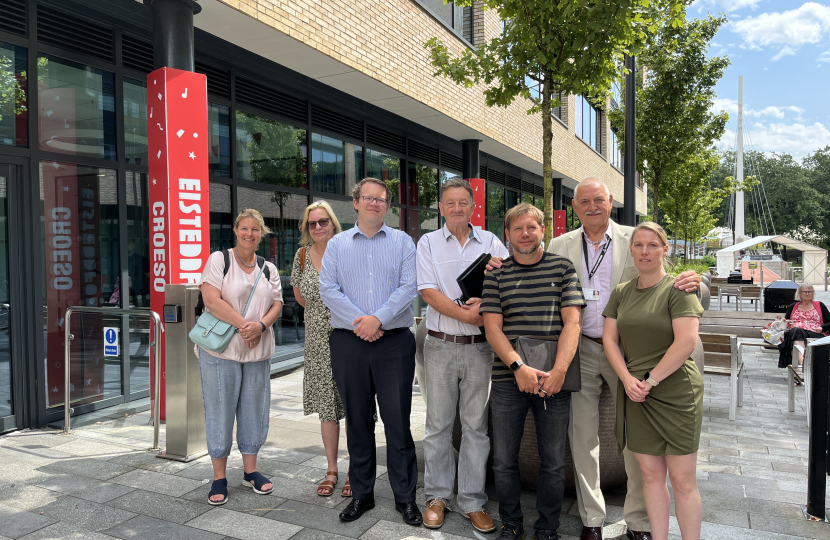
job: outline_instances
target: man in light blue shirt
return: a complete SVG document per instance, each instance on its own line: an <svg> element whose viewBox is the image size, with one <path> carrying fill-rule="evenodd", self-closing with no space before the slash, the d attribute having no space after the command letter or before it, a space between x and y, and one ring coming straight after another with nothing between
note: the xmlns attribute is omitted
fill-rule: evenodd
<svg viewBox="0 0 830 540"><path fill-rule="evenodd" d="M346 411L347 443L350 456L350 478L353 500L340 515L342 521L354 521L374 506L376 459L374 416L376 397L386 436L388 477L395 497L396 507L407 524L421 526L421 514L414 500L418 475L414 443L410 429L410 418L414 369L415 340L410 328L414 323L412 303L416 296L415 245L405 232L389 228L384 222L392 195L391 190L380 180L366 177L356 185L352 193L354 207L358 214L356 226L333 237L327 245L320 274L320 296L331 312L332 332L329 339L333 374Z"/></svg>
<svg viewBox="0 0 830 540"><path fill-rule="evenodd" d="M495 530L495 523L483 508L488 499L484 489L490 442L487 434L488 422L488 409L494 353L481 330L483 319L479 312L481 298L460 299L462 292L456 278L481 255L489 253L491 257L508 258L508 251L492 232L474 229L470 222L475 207L472 187L466 180L452 179L442 186L440 210L447 223L440 230L428 233L419 240L417 251L418 289L429 306L426 317L427 333L424 345L424 370L419 375L419 384L428 396L424 445L426 507L423 517L425 527L435 529L442 527L447 506L453 498L456 473L452 443L453 427L458 406L463 429L458 462L458 494L455 501L457 510L470 520L476 530L487 533Z"/></svg>

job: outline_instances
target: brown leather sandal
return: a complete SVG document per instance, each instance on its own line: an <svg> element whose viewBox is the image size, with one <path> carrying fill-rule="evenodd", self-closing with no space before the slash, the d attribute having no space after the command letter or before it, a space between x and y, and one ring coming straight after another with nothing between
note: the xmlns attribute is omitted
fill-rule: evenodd
<svg viewBox="0 0 830 540"><path fill-rule="evenodd" d="M351 487L349 479L350 469L347 473L347 477L344 485L342 489L341 490L341 496L346 497L352 497ZM346 491L350 492L347 495Z"/></svg>
<svg viewBox="0 0 830 540"><path fill-rule="evenodd" d="M338 475L338 471L327 471L323 482L318 485L317 491L317 495L323 497L328 497L332 495L337 482ZM330 476L334 476L335 480L334 481L326 479ZM320 492L321 489L327 490L326 494Z"/></svg>

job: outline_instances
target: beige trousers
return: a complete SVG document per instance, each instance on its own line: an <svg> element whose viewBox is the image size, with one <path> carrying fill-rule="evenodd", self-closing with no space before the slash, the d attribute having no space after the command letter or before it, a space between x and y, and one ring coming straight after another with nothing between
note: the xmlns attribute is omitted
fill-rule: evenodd
<svg viewBox="0 0 830 540"><path fill-rule="evenodd" d="M602 346L583 336L580 340L580 362L582 391L572 394L571 413L569 436L575 469L576 488L578 508L584 527L603 527L606 515L605 503L600 487L599 452L599 404L603 378L608 385L616 404L618 377L606 357ZM637 531L651 531L644 499L642 474L634 455L626 448L623 452L627 477L627 493L624 505L624 518L629 529Z"/></svg>

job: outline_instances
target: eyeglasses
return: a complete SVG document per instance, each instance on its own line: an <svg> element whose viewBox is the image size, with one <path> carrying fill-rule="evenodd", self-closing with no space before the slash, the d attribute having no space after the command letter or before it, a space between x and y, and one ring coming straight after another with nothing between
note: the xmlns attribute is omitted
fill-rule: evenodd
<svg viewBox="0 0 830 540"><path fill-rule="evenodd" d="M379 205L383 206L387 204L387 199L379 197L361 196L362 199L365 204L370 204L373 202Z"/></svg>
<svg viewBox="0 0 830 540"><path fill-rule="evenodd" d="M807 294L811 295L815 292L811 290L802 290L801 294Z"/></svg>
<svg viewBox="0 0 830 540"><path fill-rule="evenodd" d="M318 225L322 228L326 228L331 220L328 218L324 218L317 221L307 221L308 229L311 230L316 229Z"/></svg>

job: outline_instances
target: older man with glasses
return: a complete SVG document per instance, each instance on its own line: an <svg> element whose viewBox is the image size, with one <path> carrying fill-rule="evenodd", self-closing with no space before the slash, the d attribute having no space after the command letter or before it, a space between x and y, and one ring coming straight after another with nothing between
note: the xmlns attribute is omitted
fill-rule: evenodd
<svg viewBox="0 0 830 540"><path fill-rule="evenodd" d="M414 372L415 339L410 329L414 322L412 305L416 295L415 244L405 232L390 228L383 222L393 193L384 182L374 178L364 178L353 189L353 204L359 218L354 228L334 236L329 242L323 258L320 279L320 296L331 311L332 332L329 339L333 374L346 411L347 442L350 458L351 503L340 513L340 520L355 521L375 505L374 496L376 457L374 414L376 397L386 436L388 477L393 491L397 510L408 525L421 526L421 514L415 501L418 474L415 448L410 428L410 418Z"/></svg>

